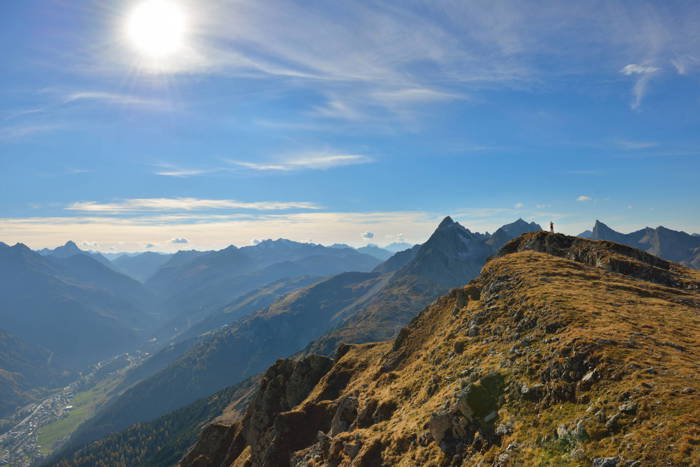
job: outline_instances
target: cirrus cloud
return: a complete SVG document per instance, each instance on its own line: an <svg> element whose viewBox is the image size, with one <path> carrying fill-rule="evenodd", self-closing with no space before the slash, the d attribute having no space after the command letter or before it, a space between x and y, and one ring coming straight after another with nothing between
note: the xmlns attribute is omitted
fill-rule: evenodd
<svg viewBox="0 0 700 467"><path fill-rule="evenodd" d="M106 203L102 203L95 201L85 201L75 202L69 205L65 209L71 211L106 213L117 213L163 211L184 211L234 209L265 211L288 210L292 209L311 210L322 209L319 205L309 202L284 202L278 201L244 202L235 200L215 199L183 198L135 198Z"/></svg>
<svg viewBox="0 0 700 467"><path fill-rule="evenodd" d="M252 162L229 160L231 164L258 171L291 171L308 169L323 170L336 167L372 163L373 159L367 156L358 154L340 154L310 153L274 163L256 163Z"/></svg>

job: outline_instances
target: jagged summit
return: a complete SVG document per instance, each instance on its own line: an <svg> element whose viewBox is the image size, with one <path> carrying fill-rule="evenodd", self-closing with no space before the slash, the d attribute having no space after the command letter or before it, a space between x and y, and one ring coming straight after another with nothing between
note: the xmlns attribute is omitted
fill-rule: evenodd
<svg viewBox="0 0 700 467"><path fill-rule="evenodd" d="M597 220L590 235L579 234L580 237L586 237L596 240L605 240L612 241L637 248L662 258L696 268L700 267L700 258L697 250L700 246L700 238L681 231L677 231L661 226L654 228L647 227L627 234L617 232L602 222Z"/></svg>
<svg viewBox="0 0 700 467"><path fill-rule="evenodd" d="M440 223L437 228L437 230L439 230L450 226L456 223L451 217L452 216L446 216Z"/></svg>
<svg viewBox="0 0 700 467"><path fill-rule="evenodd" d="M492 236L486 242L496 250L497 250L508 241L527 232L537 231L541 231L542 229L540 225L534 222L529 223L520 218L514 222L503 226L496 230Z"/></svg>
<svg viewBox="0 0 700 467"><path fill-rule="evenodd" d="M255 244L254 247L263 248L279 246L313 245L315 244L308 243L298 242L283 238L279 238L274 240L272 239L265 239Z"/></svg>
<svg viewBox="0 0 700 467"><path fill-rule="evenodd" d="M492 252L491 248L482 240L481 236L474 234L447 216L439 225L432 235L418 250L414 259L404 268L396 274L403 275L412 275L425 278L445 287L454 287L477 275L484 261Z"/></svg>
<svg viewBox="0 0 700 467"><path fill-rule="evenodd" d="M86 253L79 248L75 242L69 240L65 244L54 249L51 253L52 256L60 258L66 258L77 254Z"/></svg>

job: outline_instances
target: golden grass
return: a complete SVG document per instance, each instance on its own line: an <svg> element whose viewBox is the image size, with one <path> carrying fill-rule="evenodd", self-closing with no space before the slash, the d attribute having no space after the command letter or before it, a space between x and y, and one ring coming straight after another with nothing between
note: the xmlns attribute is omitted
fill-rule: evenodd
<svg viewBox="0 0 700 467"><path fill-rule="evenodd" d="M349 372L352 376L338 396L353 394L360 400L360 408L371 399L396 402L398 408L389 420L338 435L338 441L360 439L366 448L377 440L383 445L382 462L387 465L443 465L449 462L434 441L422 442L430 417L463 385L461 373L466 370L484 374L497 369L511 385L541 382L543 371L555 362L564 362L568 351L587 348L603 378L588 390L578 390L574 402L528 402L508 394L499 412L499 422L510 421L514 431L485 452L475 451L465 465L494 460L511 442L519 445L511 453L511 465L582 465L596 457L620 455L627 459L639 459L646 465L700 465L700 308L700 294L694 290L681 290L632 278L543 253L525 251L493 260L485 266L479 281L464 288L466 295L478 295L479 289L500 278L509 286L488 304L473 299L460 309L455 292L438 300L415 320L395 354L401 353L400 365L388 372L380 370L392 348L393 342L353 346L302 404L318 404L328 392L334 373ZM602 409L610 416L624 400L637 402L637 414L621 416L619 432L611 433L592 414ZM560 424L572 424L585 417L589 440L559 440L553 435ZM488 315L478 336L467 337L468 322L479 312L487 309ZM515 312L537 321L536 327L516 333ZM700 281L700 272L678 268L690 283ZM511 346L532 339L521 356L511 353ZM457 341L464 341L463 352L455 353ZM546 325L560 325L548 333ZM351 465L348 456L340 465Z"/></svg>

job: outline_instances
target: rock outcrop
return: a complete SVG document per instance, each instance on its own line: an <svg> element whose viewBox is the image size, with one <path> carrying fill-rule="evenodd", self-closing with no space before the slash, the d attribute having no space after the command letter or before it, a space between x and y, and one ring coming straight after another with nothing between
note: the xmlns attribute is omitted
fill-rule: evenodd
<svg viewBox="0 0 700 467"><path fill-rule="evenodd" d="M277 361L265 374L261 381L260 386L242 419L231 427L221 423L212 424L205 429L197 446L187 454L181 465L203 466L219 465L226 466L243 455L254 465L284 465L288 463L289 451L307 445L317 432L306 428L306 423L299 424L301 417L290 415L289 411L298 404L303 401L319 380L332 367L332 360L325 357L313 355L297 361L284 359ZM314 417L312 413L303 413L304 417ZM309 425L314 424L309 419Z"/></svg>

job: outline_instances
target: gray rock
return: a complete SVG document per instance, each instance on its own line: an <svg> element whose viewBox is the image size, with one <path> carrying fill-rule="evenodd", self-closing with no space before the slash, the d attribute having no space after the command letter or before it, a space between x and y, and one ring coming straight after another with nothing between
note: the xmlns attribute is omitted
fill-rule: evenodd
<svg viewBox="0 0 700 467"><path fill-rule="evenodd" d="M503 453L502 453L498 456L494 465L497 466L505 466L509 465L510 456L509 453L505 452Z"/></svg>
<svg viewBox="0 0 700 467"><path fill-rule="evenodd" d="M331 422L331 428L329 434L330 436L334 436L342 432L347 431L357 416L357 412L359 404L357 398L352 396L348 396L341 399Z"/></svg>
<svg viewBox="0 0 700 467"><path fill-rule="evenodd" d="M619 426L619 421L621 414L617 413L612 416L606 421L605 426L609 431L616 431Z"/></svg>
<svg viewBox="0 0 700 467"><path fill-rule="evenodd" d="M434 441L438 444L440 444L446 436L451 426L451 422L450 415L445 412L437 412L433 413L429 422L429 429Z"/></svg>
<svg viewBox="0 0 700 467"><path fill-rule="evenodd" d="M617 467L621 460L619 456L614 457L596 458L593 459L593 467Z"/></svg>
<svg viewBox="0 0 700 467"><path fill-rule="evenodd" d="M501 436L506 436L512 433L513 432L513 428L511 424L506 423L502 423L497 426L495 430L496 435Z"/></svg>
<svg viewBox="0 0 700 467"><path fill-rule="evenodd" d="M637 405L635 403L631 402L627 402L622 404L619 406L619 411L626 414L633 414L635 413L637 409Z"/></svg>
<svg viewBox="0 0 700 467"><path fill-rule="evenodd" d="M578 440L582 441L588 439L589 436L587 431L585 427L586 423L586 419L581 419L577 422L576 426L573 431L573 436Z"/></svg>
<svg viewBox="0 0 700 467"><path fill-rule="evenodd" d="M569 437L570 433L566 425L562 424L557 427L557 428L556 432L559 439L564 439Z"/></svg>
<svg viewBox="0 0 700 467"><path fill-rule="evenodd" d="M525 399L533 402L537 402L543 397L544 393L544 384L537 384L530 386L524 383L521 387L520 391L522 395Z"/></svg>
<svg viewBox="0 0 700 467"><path fill-rule="evenodd" d="M604 409L599 409L594 415L594 416L600 423L604 423L606 420L606 415Z"/></svg>
<svg viewBox="0 0 700 467"><path fill-rule="evenodd" d="M583 389L587 389L591 387L592 385L598 378L597 370L595 369L590 371L583 376L580 381L580 387Z"/></svg>

